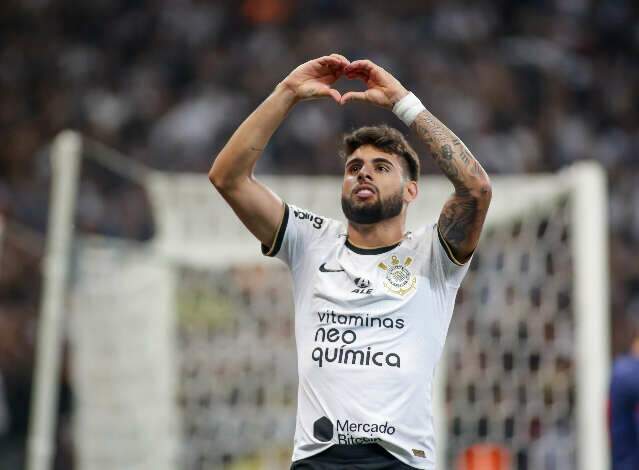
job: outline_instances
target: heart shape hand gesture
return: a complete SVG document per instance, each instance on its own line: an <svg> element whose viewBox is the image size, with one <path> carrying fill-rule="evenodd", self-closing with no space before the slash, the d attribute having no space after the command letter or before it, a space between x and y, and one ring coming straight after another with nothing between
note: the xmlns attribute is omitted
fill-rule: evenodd
<svg viewBox="0 0 639 470"><path fill-rule="evenodd" d="M295 95L297 100L308 100L329 97L342 105L350 101L366 102L392 110L395 103L409 93L395 77L381 67L368 60L359 60L351 62L343 56L338 54L332 54L309 61L299 66L288 75L281 85L291 90ZM342 76L352 79L360 80L366 84L366 91L349 91L342 96L339 91L331 87Z"/></svg>

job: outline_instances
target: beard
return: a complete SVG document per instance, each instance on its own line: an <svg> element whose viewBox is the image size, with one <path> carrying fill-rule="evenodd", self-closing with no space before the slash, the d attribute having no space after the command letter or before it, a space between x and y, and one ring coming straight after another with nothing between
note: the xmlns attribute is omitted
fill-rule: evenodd
<svg viewBox="0 0 639 470"><path fill-rule="evenodd" d="M358 203L354 202L352 198L342 196L341 202L344 215L349 221L359 224L373 224L399 215L402 211L403 205L402 191L401 190L382 200L378 197L374 202Z"/></svg>

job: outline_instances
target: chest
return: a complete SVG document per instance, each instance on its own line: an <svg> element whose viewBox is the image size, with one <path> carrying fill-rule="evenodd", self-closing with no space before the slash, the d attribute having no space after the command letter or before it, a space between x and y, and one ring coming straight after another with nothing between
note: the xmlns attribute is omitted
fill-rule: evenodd
<svg viewBox="0 0 639 470"><path fill-rule="evenodd" d="M315 309L334 309L344 311L349 311L365 309L370 313L385 312L407 308L416 301L422 302L427 301L431 286L426 267L427 260L412 250L398 247L390 252L376 255L361 255L339 248L316 254L310 267L313 272L311 300Z"/></svg>

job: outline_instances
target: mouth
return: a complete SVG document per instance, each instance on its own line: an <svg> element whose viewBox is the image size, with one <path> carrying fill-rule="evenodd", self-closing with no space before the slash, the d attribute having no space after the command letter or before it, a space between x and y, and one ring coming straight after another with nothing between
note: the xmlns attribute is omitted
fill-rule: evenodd
<svg viewBox="0 0 639 470"><path fill-rule="evenodd" d="M373 186L367 185L359 185L353 189L352 194L356 197L360 199L368 199L374 197L377 191Z"/></svg>

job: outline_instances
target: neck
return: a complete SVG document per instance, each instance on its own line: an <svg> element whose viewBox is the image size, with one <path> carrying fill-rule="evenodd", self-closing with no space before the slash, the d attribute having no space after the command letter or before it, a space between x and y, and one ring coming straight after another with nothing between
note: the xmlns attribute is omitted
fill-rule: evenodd
<svg viewBox="0 0 639 470"><path fill-rule="evenodd" d="M372 224L358 224L348 220L348 228L347 232L349 242L354 245L363 248L377 248L392 245L402 240L405 232L405 214L403 210L398 216L391 218Z"/></svg>
<svg viewBox="0 0 639 470"><path fill-rule="evenodd" d="M638 357L639 357L639 338L636 338L633 342L631 348L631 355Z"/></svg>

